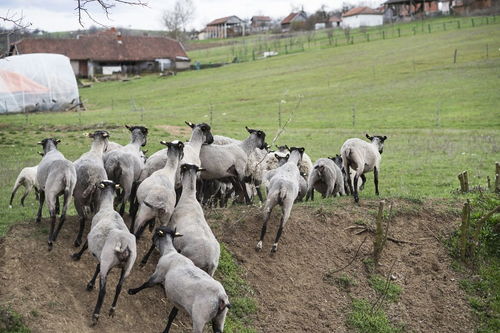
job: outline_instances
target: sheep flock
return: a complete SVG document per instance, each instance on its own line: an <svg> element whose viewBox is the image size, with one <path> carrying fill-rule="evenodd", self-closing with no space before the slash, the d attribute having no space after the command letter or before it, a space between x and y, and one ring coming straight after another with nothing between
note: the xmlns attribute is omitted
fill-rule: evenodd
<svg viewBox="0 0 500 333"><path fill-rule="evenodd" d="M66 212L72 195L80 224L73 246L81 248L71 258L78 261L87 250L96 260L96 268L86 288L91 291L99 278L99 293L91 319L92 325L97 325L106 292L107 275L115 266L122 270L108 315L114 316L124 280L132 273L137 254L137 242L148 228L150 236L141 237L143 242L151 241L151 248L142 256L141 265L145 264L153 251L161 253L155 270L143 285L127 290L131 296L146 288L162 283L166 295L173 305L164 332L168 332L180 308L192 318L192 332L202 332L206 324L210 322L214 332L223 332L225 317L232 306L223 286L213 277L219 263L220 246L204 216L204 207L227 207L230 200L233 204L251 204L257 199L262 205L262 228L255 249L261 252L273 208L278 205L282 210L279 228L271 247L271 253L275 253L295 202L313 199L315 190L325 197L352 194L356 203L367 179L365 173L373 171L376 195L379 194L378 178L385 137L365 135L368 141L357 138L347 139L335 157L321 157L313 164L304 147L275 146L275 151L267 144L265 131L246 127L247 139L240 140L213 134L209 124L185 122L193 130L188 141L159 142L166 147L147 158L142 148L148 143L148 129L143 126L125 126L130 132L130 143L123 145L110 141L111 134L103 129L86 134L90 142L90 149L74 162L67 160L57 147L60 140L46 137L38 143L44 148L39 165L22 169L14 184L9 208L20 185L26 188L21 200L22 206L30 191L34 189L39 205L35 223L41 223L42 210L46 201L50 216L48 250L51 251L65 220ZM127 206L131 223L127 226L123 218ZM86 238L83 234L88 220L92 224ZM59 196L63 197L62 208L59 204ZM60 212L59 223L55 222Z"/></svg>

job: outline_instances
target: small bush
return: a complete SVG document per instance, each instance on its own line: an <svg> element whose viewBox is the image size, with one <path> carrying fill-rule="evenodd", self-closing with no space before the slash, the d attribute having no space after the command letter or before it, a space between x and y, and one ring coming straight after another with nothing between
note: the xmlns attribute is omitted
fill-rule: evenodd
<svg viewBox="0 0 500 333"><path fill-rule="evenodd" d="M361 299L354 299L352 303L352 312L348 315L347 324L358 332L361 333L393 333L402 332L402 328L398 327L395 327L391 324L384 311L380 309L372 312L370 303L368 301Z"/></svg>
<svg viewBox="0 0 500 333"><path fill-rule="evenodd" d="M401 287L387 280L383 277L379 275L374 275L370 277L369 282L370 286L380 295L386 293L386 298L393 302L398 300L401 293L402 289Z"/></svg>

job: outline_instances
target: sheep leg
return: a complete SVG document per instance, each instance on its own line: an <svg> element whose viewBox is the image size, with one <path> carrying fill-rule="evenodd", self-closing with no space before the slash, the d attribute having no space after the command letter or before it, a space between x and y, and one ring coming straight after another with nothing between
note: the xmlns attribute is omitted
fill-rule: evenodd
<svg viewBox="0 0 500 333"><path fill-rule="evenodd" d="M359 202L358 189L358 181L359 177L357 173L356 174L354 177L354 191L353 193L356 204L357 203Z"/></svg>
<svg viewBox="0 0 500 333"><path fill-rule="evenodd" d="M154 241L148 251L144 256L141 261L140 266L144 266L147 262L150 256L154 250L155 248L155 246Z"/></svg>
<svg viewBox="0 0 500 333"><path fill-rule="evenodd" d="M114 318L115 310L118 298L121 292L122 287L124 280L125 272L125 268L122 268L119 281L116 287L115 293L112 305L109 311L109 316Z"/></svg>
<svg viewBox="0 0 500 333"><path fill-rule="evenodd" d="M283 205L282 214L283 214L281 219L279 228L277 232L274 244L272 246L271 252L276 252L278 247L278 243L283 231L283 229L288 219L289 219L293 202L289 204L289 208L285 202Z"/></svg>
<svg viewBox="0 0 500 333"><path fill-rule="evenodd" d="M86 240L79 252L73 254L72 257L74 261L79 261L82 255L88 247L88 241Z"/></svg>
<svg viewBox="0 0 500 333"><path fill-rule="evenodd" d="M263 226L262 227L259 241L256 246L256 250L258 251L262 249L262 245L267 229L267 224L270 218L271 214L272 208L266 208Z"/></svg>
<svg viewBox="0 0 500 333"><path fill-rule="evenodd" d="M163 333L168 333L173 322L178 312L178 308L174 306L171 311L169 315L167 325Z"/></svg>
<svg viewBox="0 0 500 333"><path fill-rule="evenodd" d="M132 183L131 192L129 198L129 214L132 218L136 215L138 207L138 203L136 199L136 195L139 182L135 181Z"/></svg>
<svg viewBox="0 0 500 333"><path fill-rule="evenodd" d="M347 180L349 193L354 195L354 192L352 183L350 173L350 167L347 163L345 170L346 169Z"/></svg>
<svg viewBox="0 0 500 333"><path fill-rule="evenodd" d="M258 196L261 203L264 202L264 201L261 191L260 187L257 187L256 185L256 191Z"/></svg>
<svg viewBox="0 0 500 333"><path fill-rule="evenodd" d="M377 167L374 167L374 181L375 189L375 193L378 197L379 194L378 181L378 171Z"/></svg>
<svg viewBox="0 0 500 333"><path fill-rule="evenodd" d="M225 307L224 310L220 311L212 321L212 328L214 333L222 333L224 328L224 324L226 315L228 311L227 307L226 309Z"/></svg>
<svg viewBox="0 0 500 333"><path fill-rule="evenodd" d="M35 186L35 198L38 202L39 198L39 191Z"/></svg>
<svg viewBox="0 0 500 333"><path fill-rule="evenodd" d="M56 208L56 214L59 214L60 212L59 197L56 197L55 210Z"/></svg>
<svg viewBox="0 0 500 333"><path fill-rule="evenodd" d="M60 221L55 233L53 236L53 241L56 241L58 235L65 221L65 218L71 194L69 191L65 190L64 192L63 199L63 204L62 211L60 217ZM59 202L57 197L57 203Z"/></svg>
<svg viewBox="0 0 500 333"><path fill-rule="evenodd" d="M99 318L100 311L106 292L106 282L107 272L103 274L103 272L101 272L100 277L100 285L98 299L93 313L92 320L92 326L96 325Z"/></svg>
<svg viewBox="0 0 500 333"><path fill-rule="evenodd" d="M155 218L155 212L149 207L142 203L139 207L136 217L132 222L131 226L130 231L134 233L137 239L141 236L145 228L147 223L150 219Z"/></svg>
<svg viewBox="0 0 500 333"><path fill-rule="evenodd" d="M20 179L16 179L16 182L12 192L9 204L9 208L12 208L12 204L15 194L20 186L21 186L21 181L18 180Z"/></svg>
<svg viewBox="0 0 500 333"><path fill-rule="evenodd" d="M94 274L90 281L88 283L85 290L90 291L94 288L95 282L95 281L100 271L100 264L99 262L96 266L96 269Z"/></svg>
<svg viewBox="0 0 500 333"><path fill-rule="evenodd" d="M362 183L359 189L359 190L363 190L364 188L364 186L366 182L366 176L363 174L360 175L360 176L362 180Z"/></svg>
<svg viewBox="0 0 500 333"><path fill-rule="evenodd" d="M39 208L37 214L36 223L40 223L41 221L42 211L45 199L45 191L40 191L39 206Z"/></svg>
<svg viewBox="0 0 500 333"><path fill-rule="evenodd" d="M21 204L24 208L24 203L25 199L28 195L30 192L32 188L32 186L27 186L25 189L25 191L22 197L21 198Z"/></svg>
<svg viewBox="0 0 500 333"><path fill-rule="evenodd" d="M83 234L85 226L85 218L84 216L80 216L79 221L79 231L77 237L74 242L74 247L79 247L81 244Z"/></svg>
<svg viewBox="0 0 500 333"><path fill-rule="evenodd" d="M50 221L50 226L48 240L48 250L51 251L53 246L54 237L54 233L56 222L56 213L55 202L57 198L54 194L53 192L49 192L47 196L47 205L49 209Z"/></svg>
<svg viewBox="0 0 500 333"><path fill-rule="evenodd" d="M157 279L155 273L153 273L153 274L144 284L137 288L129 289L128 292L129 295L134 295L143 290L144 289L152 287L159 283L159 279Z"/></svg>

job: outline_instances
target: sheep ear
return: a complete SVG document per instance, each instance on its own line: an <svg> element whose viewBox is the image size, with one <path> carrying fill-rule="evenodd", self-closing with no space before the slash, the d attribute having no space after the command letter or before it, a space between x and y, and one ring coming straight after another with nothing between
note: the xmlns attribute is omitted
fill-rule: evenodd
<svg viewBox="0 0 500 333"><path fill-rule="evenodd" d="M197 171L199 172L204 171L206 171L206 169L204 168L199 167Z"/></svg>
<svg viewBox="0 0 500 333"><path fill-rule="evenodd" d="M249 129L246 125L245 128L247 131L247 132L252 133L251 129Z"/></svg>
<svg viewBox="0 0 500 333"><path fill-rule="evenodd" d="M178 147L181 149L185 148L184 147L184 143L180 141L178 143Z"/></svg>
<svg viewBox="0 0 500 333"><path fill-rule="evenodd" d="M100 188L103 189L105 188L105 184L101 182L99 185Z"/></svg>
<svg viewBox="0 0 500 333"><path fill-rule="evenodd" d="M142 150L143 155L144 154L147 154L148 150Z"/></svg>
<svg viewBox="0 0 500 333"><path fill-rule="evenodd" d="M275 158L279 160L280 158L280 154L279 156L276 152L274 155L275 155Z"/></svg>
<svg viewBox="0 0 500 333"><path fill-rule="evenodd" d="M287 153L285 157L287 160L289 158L290 154L291 153Z"/></svg>
<svg viewBox="0 0 500 333"><path fill-rule="evenodd" d="M39 145L43 145L43 143L44 142L40 141L36 143Z"/></svg>
<svg viewBox="0 0 500 333"><path fill-rule="evenodd" d="M302 147L298 149L300 153L304 153L305 152L305 148Z"/></svg>
<svg viewBox="0 0 500 333"><path fill-rule="evenodd" d="M56 139L55 142L57 144L61 142L61 140L60 139Z"/></svg>
<svg viewBox="0 0 500 333"><path fill-rule="evenodd" d="M43 157L44 155L44 153L42 152L37 152L39 155Z"/></svg>
<svg viewBox="0 0 500 333"><path fill-rule="evenodd" d="M163 140L159 142L161 143L159 144L166 145L168 144L168 142Z"/></svg>
<svg viewBox="0 0 500 333"><path fill-rule="evenodd" d="M174 237L182 237L183 235L177 232L174 232L173 238Z"/></svg>
<svg viewBox="0 0 500 333"><path fill-rule="evenodd" d="M190 122L186 121L185 122L189 127L194 128L195 126L196 125Z"/></svg>
<svg viewBox="0 0 500 333"><path fill-rule="evenodd" d="M163 237L164 236L164 232L162 230L158 230L157 233L159 236Z"/></svg>
<svg viewBox="0 0 500 333"><path fill-rule="evenodd" d="M105 134L104 132L102 136L105 138L106 138L110 136L108 132L105 132Z"/></svg>
<svg viewBox="0 0 500 333"><path fill-rule="evenodd" d="M374 138L370 136L369 136L366 132L366 136L370 141Z"/></svg>
<svg viewBox="0 0 500 333"><path fill-rule="evenodd" d="M115 190L119 190L121 188L120 184L115 184Z"/></svg>
<svg viewBox="0 0 500 333"><path fill-rule="evenodd" d="M284 145L285 149L290 150L290 148L286 145Z"/></svg>
<svg viewBox="0 0 500 333"><path fill-rule="evenodd" d="M129 130L132 131L131 127L127 125L124 126Z"/></svg>
<svg viewBox="0 0 500 333"><path fill-rule="evenodd" d="M385 141L387 138L387 136L383 136L382 141Z"/></svg>

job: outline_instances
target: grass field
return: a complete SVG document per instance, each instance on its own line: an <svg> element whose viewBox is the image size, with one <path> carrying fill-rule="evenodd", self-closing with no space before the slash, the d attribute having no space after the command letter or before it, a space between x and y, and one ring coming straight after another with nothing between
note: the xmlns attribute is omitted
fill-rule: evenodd
<svg viewBox="0 0 500 333"><path fill-rule="evenodd" d="M381 197L448 197L452 189L458 186L456 175L464 169L470 170L471 185L485 184L487 175L493 176L494 162L499 159L500 97L500 30L496 24L429 34L423 34L335 48L317 48L294 54L252 62L230 65L220 68L180 73L174 77L145 76L140 79L123 82L96 83L90 88L81 90L81 96L89 111L0 116L0 199L3 205L0 220L0 235L13 222L35 218L35 206L33 198L27 199L28 207L7 209L11 187L21 167L36 165L39 161L37 142L42 138L54 136L63 139L59 149L70 159L74 160L89 148L89 140L81 136L83 132L99 128L109 129L114 141L126 143L129 136L123 124L145 124L151 128L148 147L150 154L160 148L158 140L178 138L162 129L161 125L185 126L184 120L212 123L213 133L242 138L246 136L244 126L266 130L270 143L278 129L278 109L283 123L292 118L277 142L303 146L313 159L338 153L344 140L351 137L364 137L364 133L387 135L380 177ZM361 197L373 197L372 175ZM453 63L454 49L458 49L457 62Z"/></svg>

